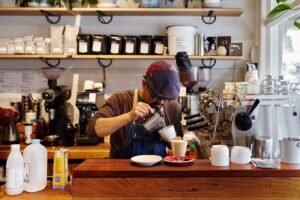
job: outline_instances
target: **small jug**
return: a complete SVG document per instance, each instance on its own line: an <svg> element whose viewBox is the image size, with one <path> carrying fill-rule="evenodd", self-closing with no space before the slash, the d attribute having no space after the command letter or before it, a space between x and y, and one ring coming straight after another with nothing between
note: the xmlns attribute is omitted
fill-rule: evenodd
<svg viewBox="0 0 300 200"><path fill-rule="evenodd" d="M165 127L164 117L163 116L159 110L157 110L153 115L149 117L143 125L145 129L149 132L153 132L162 128Z"/></svg>

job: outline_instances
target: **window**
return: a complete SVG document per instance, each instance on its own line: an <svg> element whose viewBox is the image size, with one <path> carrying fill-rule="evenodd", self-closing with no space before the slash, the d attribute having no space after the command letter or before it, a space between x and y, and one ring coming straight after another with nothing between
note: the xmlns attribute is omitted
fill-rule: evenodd
<svg viewBox="0 0 300 200"><path fill-rule="evenodd" d="M280 72L284 75L285 79L293 81L299 81L300 83L300 30L294 27L293 26L293 21L295 20L287 20L282 27L283 34L282 47L282 60L279 71Z"/></svg>
<svg viewBox="0 0 300 200"><path fill-rule="evenodd" d="M291 0L287 2L292 3L294 8L298 8L298 10L285 12L281 15L273 20L269 21L266 23L262 22L260 29L260 58L261 68L260 73L261 77L266 74L270 74L273 76L280 75L284 75L285 79L292 81L298 80L300 83L300 30L293 26L294 20L300 17L300 0L293 1ZM267 1L261 1L261 10L260 15L262 20L264 21L269 11L277 5L275 0L269 0Z"/></svg>

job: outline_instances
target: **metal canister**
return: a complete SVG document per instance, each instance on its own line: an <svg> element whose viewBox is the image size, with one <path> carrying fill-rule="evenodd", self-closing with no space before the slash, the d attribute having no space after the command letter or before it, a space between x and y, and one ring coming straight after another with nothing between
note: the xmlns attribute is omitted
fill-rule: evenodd
<svg viewBox="0 0 300 200"><path fill-rule="evenodd" d="M18 110L19 114L19 116L23 115L22 114L22 103L20 102L10 102L10 105L14 107ZM18 122L21 122L22 119L20 118L22 117L19 117Z"/></svg>
<svg viewBox="0 0 300 200"><path fill-rule="evenodd" d="M203 56L205 55L205 35L202 33L197 33L198 38L197 36L198 42L197 40L198 46L198 55Z"/></svg>
<svg viewBox="0 0 300 200"><path fill-rule="evenodd" d="M273 140L271 137L261 136L255 136L255 157L265 159L270 159L272 158L272 154Z"/></svg>

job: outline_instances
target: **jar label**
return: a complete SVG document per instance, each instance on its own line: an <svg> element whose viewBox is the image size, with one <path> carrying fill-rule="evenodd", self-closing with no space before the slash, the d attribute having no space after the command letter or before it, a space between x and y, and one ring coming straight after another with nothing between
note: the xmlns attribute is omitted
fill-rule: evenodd
<svg viewBox="0 0 300 200"><path fill-rule="evenodd" d="M24 163L24 182L29 183L30 181L30 163L26 163L28 162Z"/></svg>
<svg viewBox="0 0 300 200"><path fill-rule="evenodd" d="M147 43L143 43L145 42L141 43L140 52L140 53L145 54L149 53L149 44Z"/></svg>

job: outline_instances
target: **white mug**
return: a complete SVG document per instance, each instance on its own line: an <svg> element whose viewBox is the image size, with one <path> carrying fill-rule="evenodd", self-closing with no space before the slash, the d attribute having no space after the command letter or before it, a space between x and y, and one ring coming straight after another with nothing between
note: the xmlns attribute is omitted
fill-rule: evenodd
<svg viewBox="0 0 300 200"><path fill-rule="evenodd" d="M231 163L238 164L248 164L250 162L251 158L251 152L249 148L248 147L238 146L234 146L231 150L231 157L230 159Z"/></svg>
<svg viewBox="0 0 300 200"><path fill-rule="evenodd" d="M211 164L214 166L228 166L229 164L229 150L227 146L225 145L213 145L211 149Z"/></svg>
<svg viewBox="0 0 300 200"><path fill-rule="evenodd" d="M169 142L176 137L176 132L174 126L175 125L170 125L168 126L167 126L159 130L159 133L161 137L165 142Z"/></svg>
<svg viewBox="0 0 300 200"><path fill-rule="evenodd" d="M94 88L94 81L90 80L86 80L84 81L84 85L83 89L86 90L90 90Z"/></svg>

